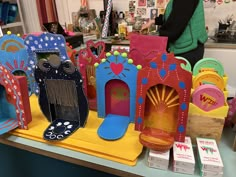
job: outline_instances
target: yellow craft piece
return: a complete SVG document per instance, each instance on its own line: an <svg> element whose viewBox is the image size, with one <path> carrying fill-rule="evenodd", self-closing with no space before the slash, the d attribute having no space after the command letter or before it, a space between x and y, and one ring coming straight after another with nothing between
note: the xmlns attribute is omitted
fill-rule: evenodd
<svg viewBox="0 0 236 177"><path fill-rule="evenodd" d="M222 77L216 73L211 71L205 71L203 72L202 72L196 75L197 76L193 78L193 84L192 88L195 89L199 86L202 85L206 84L210 84L214 85L219 88L219 89L223 91L225 87L223 77Z"/></svg>
<svg viewBox="0 0 236 177"><path fill-rule="evenodd" d="M38 99L34 94L30 98L32 116L33 120L29 125L29 130L17 129L10 132L11 134L33 140L57 146L81 152L106 159L132 166L136 164L138 156L141 154L143 146L139 142L139 136L140 132L134 130L134 124L130 124L126 133L123 138L115 141L107 141L100 138L97 134L97 128L102 124L103 119L97 117L97 112L93 111L90 111L88 120L86 126L77 130L77 131L68 138L62 141L56 142L50 142L43 139L43 133L50 123L46 119L41 112L38 103Z"/></svg>

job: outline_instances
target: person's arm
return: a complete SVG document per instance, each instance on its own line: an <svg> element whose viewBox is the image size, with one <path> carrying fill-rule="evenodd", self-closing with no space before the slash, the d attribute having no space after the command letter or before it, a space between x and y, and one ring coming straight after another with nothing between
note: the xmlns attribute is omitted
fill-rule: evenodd
<svg viewBox="0 0 236 177"><path fill-rule="evenodd" d="M199 2L199 0L174 0L173 3L172 11L169 16L167 20L163 24L160 28L159 31L160 36L166 36L168 37L168 41L171 42L177 40L184 30L193 14Z"/></svg>

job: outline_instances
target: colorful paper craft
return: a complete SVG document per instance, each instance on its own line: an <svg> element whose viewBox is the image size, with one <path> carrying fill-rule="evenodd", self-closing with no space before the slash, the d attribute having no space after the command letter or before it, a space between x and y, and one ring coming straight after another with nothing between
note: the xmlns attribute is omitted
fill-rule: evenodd
<svg viewBox="0 0 236 177"><path fill-rule="evenodd" d="M159 36L151 36L135 34L132 34L130 38L130 45L129 58L131 58L134 60L134 64L137 65L142 65L143 67L147 66L150 60L154 58L155 58L158 53L166 52L167 42L168 38L167 37Z"/></svg>
<svg viewBox="0 0 236 177"><path fill-rule="evenodd" d="M130 122L134 122L136 102L135 101L137 80L137 76L138 70L136 66L132 64L133 60L127 58L127 53L120 54L117 50L113 54L109 53L106 54L107 58L102 60L100 64L96 63L96 74L97 96L97 101L98 117L105 118L102 124L98 130L98 134L101 138L109 140L115 140L121 138L124 134Z"/></svg>
<svg viewBox="0 0 236 177"><path fill-rule="evenodd" d="M86 42L86 48L80 50L79 53L79 59L77 62L77 67L79 68L83 78L84 83L84 87L85 93L88 99L89 103L89 108L93 110L97 110L97 105L96 86L96 75L94 65L96 62L100 62L105 56L105 43L101 41L95 43L91 40L90 40Z"/></svg>
<svg viewBox="0 0 236 177"><path fill-rule="evenodd" d="M43 33L39 35L31 35L31 34L26 37L24 42L28 52L29 58L30 67L35 68L35 67L40 59L41 58L45 58L45 59L52 54L57 54L63 61L68 60L69 60L66 49L66 43L64 38L62 35L49 33ZM39 92L39 90L37 84L35 84L34 87L35 93L38 94Z"/></svg>
<svg viewBox="0 0 236 177"><path fill-rule="evenodd" d="M181 67L186 70L192 72L192 68L190 62L186 59L184 57L176 56L177 59L183 60L187 63L185 64L181 64Z"/></svg>
<svg viewBox="0 0 236 177"><path fill-rule="evenodd" d="M210 84L210 85L214 85L220 89L220 90L224 91L225 87L224 81L223 77L222 77L218 74L216 72L210 71L203 71L205 72L198 73L193 79L193 81L192 88L195 89L201 85Z"/></svg>
<svg viewBox="0 0 236 177"><path fill-rule="evenodd" d="M137 91L136 99L137 101L135 121L135 129L141 131L140 137L142 140L140 141L141 143L145 141L144 145L155 150L159 150L164 151L169 149L173 144L170 138L165 137L173 137L173 140L183 142L185 139L186 126L187 120L190 97L190 90L192 82L192 74L186 70L182 69L181 64L183 61L176 59L172 53L169 54L165 53L159 53L155 58L149 61L149 65L138 72ZM148 131L144 129L151 129L149 137L147 140L142 134L142 130L146 136ZM170 136L161 136L164 134L168 134ZM152 147L147 145L152 142Z"/></svg>
<svg viewBox="0 0 236 177"><path fill-rule="evenodd" d="M194 104L203 110L207 112L218 108L224 106L225 100L224 94L222 90L215 86L214 85L206 84L207 85L202 85L196 88L193 93L192 96L192 103Z"/></svg>
<svg viewBox="0 0 236 177"><path fill-rule="evenodd" d="M223 65L219 61L214 58L204 58L200 60L194 65L193 71L193 75L195 76L201 72L206 71L211 71L216 72L219 76L223 77L224 75L224 69Z"/></svg>
<svg viewBox="0 0 236 177"><path fill-rule="evenodd" d="M0 118L1 116L0 125L0 134L3 134L13 129L18 127L23 129L27 129L28 127L27 126L32 120L30 108L26 77L22 76L15 76L2 65L0 65L0 108L1 106L0 113Z"/></svg>
<svg viewBox="0 0 236 177"><path fill-rule="evenodd" d="M34 91L35 80L34 77L33 69L29 63L27 50L26 50L23 39L14 34L10 34L10 32L8 32L8 34L0 38L0 63L14 75L22 76L22 75L27 77L29 95L30 95L35 92Z"/></svg>
<svg viewBox="0 0 236 177"><path fill-rule="evenodd" d="M49 140L61 140L66 138L69 136L77 129L85 126L88 114L88 103L83 90L82 85L83 83L81 75L77 69L70 60L65 61L61 61L58 55L53 54L48 57L48 59L43 59L39 60L37 65L35 69L35 78L38 84L40 90L39 95L39 104L42 111L45 116L51 123L45 131L44 134L44 139Z"/></svg>

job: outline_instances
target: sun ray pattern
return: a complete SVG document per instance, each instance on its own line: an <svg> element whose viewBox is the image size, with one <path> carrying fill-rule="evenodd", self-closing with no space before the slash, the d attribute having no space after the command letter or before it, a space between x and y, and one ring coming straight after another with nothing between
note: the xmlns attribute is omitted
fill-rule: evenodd
<svg viewBox="0 0 236 177"><path fill-rule="evenodd" d="M4 35L0 40L0 63L4 66L12 73L16 75L18 74L16 73L21 73L27 77L29 94L30 95L35 92L34 91L34 85L35 83L33 70L28 59L28 54L24 44L24 40L16 35L12 34L8 35Z"/></svg>

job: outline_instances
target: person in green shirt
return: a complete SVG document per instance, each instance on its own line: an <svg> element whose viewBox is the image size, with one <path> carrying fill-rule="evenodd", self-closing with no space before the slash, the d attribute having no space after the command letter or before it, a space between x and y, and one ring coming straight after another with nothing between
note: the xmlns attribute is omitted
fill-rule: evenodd
<svg viewBox="0 0 236 177"><path fill-rule="evenodd" d="M204 9L203 4L203 0L170 0L166 7L164 15L160 15L154 19L149 21L143 25L141 30L147 29L153 24L160 26L158 30L160 36L168 36L168 45L167 52L173 52L176 56L180 56L186 58L190 62L192 67L194 66L196 62L203 58L204 52L204 43L207 41L208 37L205 24Z"/></svg>

